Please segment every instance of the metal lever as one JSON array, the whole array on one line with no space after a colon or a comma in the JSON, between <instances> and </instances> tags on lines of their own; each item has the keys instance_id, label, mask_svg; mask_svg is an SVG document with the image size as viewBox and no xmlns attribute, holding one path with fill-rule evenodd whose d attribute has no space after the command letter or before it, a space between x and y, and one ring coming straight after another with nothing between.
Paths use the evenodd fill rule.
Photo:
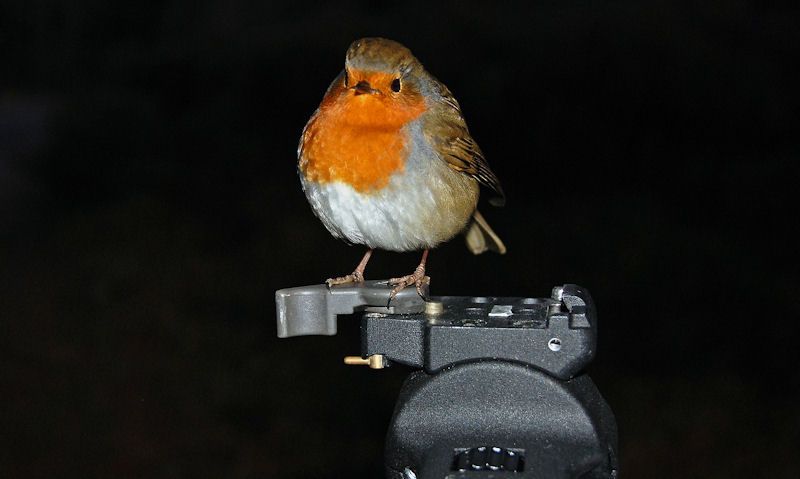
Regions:
<instances>
[{"instance_id":1,"label":"metal lever","mask_svg":"<svg viewBox=\"0 0 800 479\"><path fill-rule=\"evenodd\" d=\"M367 310L392 314L410 314L424 312L426 302L420 297L415 288L407 288L400 291L386 308L391 290L387 280L377 280L354 284L340 285L329 287L323 284L282 289L275 293L277 316L278 337L283 338L304 335L335 335L337 331L336 317L340 314L352 314L358 311ZM427 295L427 284L422 290Z\"/></svg>"}]
</instances>

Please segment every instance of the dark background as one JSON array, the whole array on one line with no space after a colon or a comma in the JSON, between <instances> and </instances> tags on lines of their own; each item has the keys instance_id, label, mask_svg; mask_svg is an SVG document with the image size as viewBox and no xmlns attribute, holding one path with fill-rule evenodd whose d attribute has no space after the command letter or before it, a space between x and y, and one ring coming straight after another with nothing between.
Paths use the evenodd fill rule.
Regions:
<instances>
[{"instance_id":1,"label":"dark background","mask_svg":"<svg viewBox=\"0 0 800 479\"><path fill-rule=\"evenodd\" d=\"M296 175L296 146L302 128L343 63L344 50L356 37L381 35L404 42L459 98L472 132L508 193L508 207L481 209L509 246L508 255L470 256L459 238L432 253L429 264L434 294L547 296L554 285L575 282L591 290L600 312L599 355L589 371L618 416L623 477L797 477L799 436L797 215L789 204L798 179L799 78L790 74L800 58L797 2L550 2L518 5L471 2L286 2L221 2L157 1L115 5L106 1L4 3L0 8L0 382L0 475L4 477L279 478L381 477L383 436L405 368L376 371L341 366L341 356L359 352L355 321L342 321L339 336L275 339L273 291L314 282L350 271L364 252L332 239L308 207ZM378 278L411 272L419 255L379 253L372 260L367 276Z\"/></svg>"}]
</instances>

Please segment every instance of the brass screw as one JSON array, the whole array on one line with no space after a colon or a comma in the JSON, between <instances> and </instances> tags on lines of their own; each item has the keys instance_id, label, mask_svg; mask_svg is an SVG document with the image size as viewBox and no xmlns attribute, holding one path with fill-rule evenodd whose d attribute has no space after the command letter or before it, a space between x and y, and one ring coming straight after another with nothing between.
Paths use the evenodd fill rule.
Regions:
<instances>
[{"instance_id":1,"label":"brass screw","mask_svg":"<svg viewBox=\"0 0 800 479\"><path fill-rule=\"evenodd\" d=\"M377 355L372 355L367 358L363 358L359 356L346 356L344 359L344 364L349 365L366 365L373 369L381 369L386 367L386 361L385 356L380 354L375 354Z\"/></svg>"},{"instance_id":2,"label":"brass screw","mask_svg":"<svg viewBox=\"0 0 800 479\"><path fill-rule=\"evenodd\" d=\"M429 315L434 315L441 314L444 310L444 306L442 302L434 301L429 301L425 303L425 313Z\"/></svg>"}]
</instances>

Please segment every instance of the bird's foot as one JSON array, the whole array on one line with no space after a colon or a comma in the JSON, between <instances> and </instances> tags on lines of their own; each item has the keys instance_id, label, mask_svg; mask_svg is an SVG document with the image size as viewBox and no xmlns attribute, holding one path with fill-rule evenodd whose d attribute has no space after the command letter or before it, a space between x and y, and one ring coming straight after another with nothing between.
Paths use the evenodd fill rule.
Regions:
<instances>
[{"instance_id":1,"label":"bird's foot","mask_svg":"<svg viewBox=\"0 0 800 479\"><path fill-rule=\"evenodd\" d=\"M355 283L364 283L364 272L373 250L369 249L365 254L353 273L345 276L327 279L326 282L328 289L335 285Z\"/></svg>"},{"instance_id":2,"label":"bird's foot","mask_svg":"<svg viewBox=\"0 0 800 479\"><path fill-rule=\"evenodd\" d=\"M427 299L422 289L423 285L430 285L430 277L425 275L425 269L424 265L419 265L412 274L397 278L393 278L388 281L388 284L394 287L390 293L389 302L403 289L408 286L415 285L418 294L424 299Z\"/></svg>"},{"instance_id":3,"label":"bird's foot","mask_svg":"<svg viewBox=\"0 0 800 479\"><path fill-rule=\"evenodd\" d=\"M364 282L364 277L362 272L356 270L351 274L344 276L334 278L330 278L325 281L328 287L329 288L335 285L347 284L352 283L360 283Z\"/></svg>"}]
</instances>

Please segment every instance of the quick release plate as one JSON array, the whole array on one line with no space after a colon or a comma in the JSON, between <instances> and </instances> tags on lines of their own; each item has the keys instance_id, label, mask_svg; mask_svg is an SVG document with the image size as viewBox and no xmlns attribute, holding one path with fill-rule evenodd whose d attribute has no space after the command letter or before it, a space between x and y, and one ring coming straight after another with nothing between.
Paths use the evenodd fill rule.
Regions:
<instances>
[{"instance_id":1,"label":"quick release plate","mask_svg":"<svg viewBox=\"0 0 800 479\"><path fill-rule=\"evenodd\" d=\"M554 287L550 298L440 296L423 301L413 288L403 289L387 308L389 289L385 281L372 281L361 284L327 288L324 284L276 291L278 335L284 337L308 334L336 334L336 315L363 312L361 323L362 357L383 355L389 364L396 362L435 373L450 365L477 360L504 360L527 364L559 379L568 379L582 371L592 360L596 351L597 323L594 304L587 290L574 284Z\"/></svg>"}]
</instances>

